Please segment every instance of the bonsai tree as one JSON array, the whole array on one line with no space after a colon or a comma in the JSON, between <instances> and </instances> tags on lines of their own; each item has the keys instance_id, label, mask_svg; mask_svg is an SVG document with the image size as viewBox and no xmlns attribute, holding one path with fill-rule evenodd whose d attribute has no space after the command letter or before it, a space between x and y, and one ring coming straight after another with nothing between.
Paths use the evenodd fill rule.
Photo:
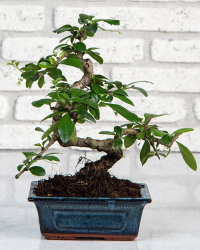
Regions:
<instances>
[{"instance_id":1,"label":"bonsai tree","mask_svg":"<svg viewBox=\"0 0 200 250\"><path fill-rule=\"evenodd\" d=\"M145 113L143 117L139 117L121 105L114 104L116 98L127 104L133 105L132 101L128 98L128 91L131 89L137 90L147 97L147 93L144 89L135 86L138 82L132 82L126 85L119 81L109 81L105 76L97 74L93 74L93 62L85 56L89 56L100 64L103 64L103 59L98 52L98 48L92 47L88 48L84 42L87 39L92 39L96 33L98 29L106 30L99 25L103 22L112 25L120 25L119 20L101 19L94 19L94 16L84 14L80 14L78 20L80 27L74 26L67 24L53 31L54 33L58 34L67 32L67 34L54 49L52 54L45 57L40 58L37 64L31 63L27 64L23 67L19 69L19 62L12 60L9 64L21 71L21 77L19 83L25 80L27 88L31 89L32 85L37 83L39 88L42 88L45 83L46 78L50 77L52 84L50 91L46 98L31 102L34 107L39 108L44 105L49 105L49 113L42 121L52 118L52 123L46 131L37 126L35 130L43 133L42 138L42 142L35 144L37 150L30 152L23 152L25 159L17 168L19 172L16 176L17 180L22 173L29 171L34 175L43 176L46 174L45 169L34 163L42 160L59 162L59 157L45 152L57 141L61 147L74 147L88 148L107 153L96 161L86 160L85 165L74 177L70 176L71 180L77 178L79 184L88 188L94 179L98 182L104 178L110 168L123 157L123 149L131 147L136 141L141 141L143 145L140 152L140 159L142 166L146 163L148 159L155 156L159 158L168 156L173 143L176 142L179 148L185 162L191 169L196 170L197 166L195 159L189 149L176 140L182 134L194 130L191 128L185 128L179 129L170 134L166 130L161 130L159 126L151 123L153 119L166 114L157 115ZM112 131L100 131L100 134L104 134L109 135L107 139L98 140L93 138L80 138L76 131L76 127L78 123L83 125L87 122L94 123L100 119L100 111L104 112L104 107L108 107L112 109L115 114L120 115L128 121L120 126L115 126ZM69 83L60 68L61 65L67 65L75 67L83 72L82 78L73 83ZM110 190L104 182L108 194Z\"/></svg>"}]
</instances>

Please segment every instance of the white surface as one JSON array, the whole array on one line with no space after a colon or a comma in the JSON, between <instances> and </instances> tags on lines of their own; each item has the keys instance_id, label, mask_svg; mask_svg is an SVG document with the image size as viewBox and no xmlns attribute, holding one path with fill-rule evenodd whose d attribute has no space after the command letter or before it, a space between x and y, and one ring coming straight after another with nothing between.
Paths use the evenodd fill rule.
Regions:
<instances>
[{"instance_id":1,"label":"white surface","mask_svg":"<svg viewBox=\"0 0 200 250\"><path fill-rule=\"evenodd\" d=\"M124 249L129 250L175 250L198 250L200 246L200 227L199 225L200 211L196 210L162 210L164 209L156 210L152 210L148 208L149 204L145 207L140 227L139 237L133 241L115 241L93 240L71 240L67 241L57 240L47 240L40 234L37 211L33 204L29 204L31 205L25 208L21 207L0 207L0 250L29 250L74 249L81 250L79 249L111 250L113 249L120 250Z\"/></svg>"}]
</instances>

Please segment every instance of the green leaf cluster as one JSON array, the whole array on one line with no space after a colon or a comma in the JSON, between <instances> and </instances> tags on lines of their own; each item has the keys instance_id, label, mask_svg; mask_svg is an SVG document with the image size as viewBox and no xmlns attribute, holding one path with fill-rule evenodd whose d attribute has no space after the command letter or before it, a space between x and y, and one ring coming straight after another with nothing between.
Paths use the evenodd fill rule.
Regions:
<instances>
[{"instance_id":1,"label":"green leaf cluster","mask_svg":"<svg viewBox=\"0 0 200 250\"><path fill-rule=\"evenodd\" d=\"M193 128L182 128L177 130L172 133L161 129L155 124L149 124L156 118L167 114L155 114L145 113L144 118L140 118L136 113L131 111L123 106L124 103L130 105L131 109L135 106L129 95L129 90L138 91L147 98L148 95L145 89L137 85L143 82L153 84L147 81L138 81L125 84L119 81L111 81L103 75L97 74L93 75L90 84L83 89L74 88L72 84L68 82L63 70L64 66L69 66L74 67L80 70L85 74L86 68L85 63L88 60L83 61L83 56L88 56L102 65L104 61L99 52L97 47L87 47L85 40L94 36L98 30L106 30L100 26L102 22L111 25L120 25L119 20L105 19L95 19L94 15L89 15L81 13L78 18L79 27L68 24L64 25L52 32L59 34L67 32L67 35L61 39L58 45L53 49L52 54L46 56L39 59L38 63L28 63L23 67L19 67L20 62L13 60L8 64L18 69L21 73L21 78L17 80L19 85L24 79L27 88L32 88L33 84L37 84L39 88L43 87L49 77L52 84L51 89L47 96L39 100L32 102L33 107L40 108L45 105L49 106L50 110L49 114L41 120L43 122L53 118L52 124L45 130L37 126L35 130L42 133L41 142L34 145L40 149L44 149L45 145L53 139L56 131L63 143L68 143L70 140L75 143L77 141L76 128L77 123L82 124L86 122L93 123L100 119L100 108L106 107L111 108L116 115L120 115L127 120L126 124L114 127L113 131L101 131L100 134L105 134L113 137L113 142L116 149L121 150L123 146L127 148L131 147L138 139L142 145L140 155L140 160L143 166L152 156L165 157L169 155L172 142L176 141L177 137L184 133L193 131ZM23 152L26 159L18 167L19 172L23 167L35 175L41 176L45 175L45 170L41 167L33 164L40 160L44 160L50 162L60 162L56 156L49 154L43 156L36 152ZM185 162L191 169L196 170L196 162L190 150L180 143L176 142L179 148ZM123 133L127 129L132 129L135 133ZM164 149L160 148L160 143L165 145ZM115 100L119 101L123 104L116 104Z\"/></svg>"}]
</instances>

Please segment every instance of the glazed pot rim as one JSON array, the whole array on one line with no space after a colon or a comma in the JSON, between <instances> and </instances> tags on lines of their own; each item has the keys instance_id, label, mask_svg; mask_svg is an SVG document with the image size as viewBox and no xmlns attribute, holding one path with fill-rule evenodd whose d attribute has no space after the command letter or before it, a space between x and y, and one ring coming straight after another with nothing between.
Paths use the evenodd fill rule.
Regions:
<instances>
[{"instance_id":1,"label":"glazed pot rim","mask_svg":"<svg viewBox=\"0 0 200 250\"><path fill-rule=\"evenodd\" d=\"M38 184L39 181L32 181L31 184L28 199L28 201L33 202L42 200L43 201L56 201L54 200L61 201L67 201L65 200L72 201L100 201L98 202L102 201L117 202L117 201L122 202L130 202L147 203L151 203L152 200L151 199L147 185L148 184L142 183L136 183L139 184L141 187L141 193L142 197L140 198L118 198L100 197L93 197L95 198L89 197L48 197L36 196L35 192L34 194L34 189Z\"/></svg>"}]
</instances>

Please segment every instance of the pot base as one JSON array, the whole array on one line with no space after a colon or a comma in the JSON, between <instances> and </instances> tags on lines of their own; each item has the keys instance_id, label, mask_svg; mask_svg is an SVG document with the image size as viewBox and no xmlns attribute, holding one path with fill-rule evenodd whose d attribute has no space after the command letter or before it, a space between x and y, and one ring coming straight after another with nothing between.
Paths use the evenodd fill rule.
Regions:
<instances>
[{"instance_id":1,"label":"pot base","mask_svg":"<svg viewBox=\"0 0 200 250\"><path fill-rule=\"evenodd\" d=\"M44 235L46 239L53 240L71 240L86 239L96 239L101 240L118 241L130 241L134 240L137 236L138 235L113 235L95 234L67 234L49 233L42 233L43 237Z\"/></svg>"}]
</instances>

